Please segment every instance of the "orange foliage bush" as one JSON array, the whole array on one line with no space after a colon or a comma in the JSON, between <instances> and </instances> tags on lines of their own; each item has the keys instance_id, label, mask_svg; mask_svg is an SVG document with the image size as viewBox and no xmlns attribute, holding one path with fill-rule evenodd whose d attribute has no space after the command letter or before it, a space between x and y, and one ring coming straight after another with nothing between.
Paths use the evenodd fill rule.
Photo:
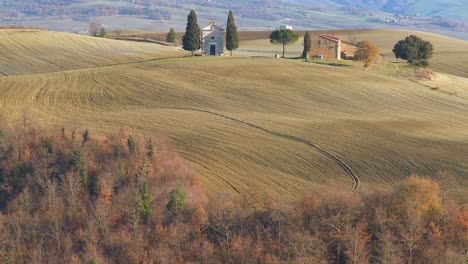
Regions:
<instances>
[{"instance_id":1,"label":"orange foliage bush","mask_svg":"<svg viewBox=\"0 0 468 264\"><path fill-rule=\"evenodd\" d=\"M80 137L79 131L60 130L47 132L25 124L10 130L2 130L0 134L0 263L328 263L332 262L341 263L461 263L466 260L468 237L468 210L453 202L441 202L438 183L426 178L412 176L396 186L392 192L352 193L341 187L329 187L327 191L315 192L296 203L277 205L253 195L254 190L238 197L221 195L216 199L207 200L200 180L177 153L173 145L166 140L151 140L124 130L110 136L94 135L91 130L85 143ZM176 188L184 194L179 197L183 209L172 212L167 207L171 191ZM137 145L131 148L126 142L131 135Z\"/></svg>"}]
</instances>

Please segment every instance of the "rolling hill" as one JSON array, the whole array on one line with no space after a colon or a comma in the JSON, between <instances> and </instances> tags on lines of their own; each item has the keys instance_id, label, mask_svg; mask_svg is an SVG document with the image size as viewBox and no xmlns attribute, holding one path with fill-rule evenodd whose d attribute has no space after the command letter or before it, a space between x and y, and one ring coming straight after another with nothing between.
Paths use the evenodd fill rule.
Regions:
<instances>
[{"instance_id":1,"label":"rolling hill","mask_svg":"<svg viewBox=\"0 0 468 264\"><path fill-rule=\"evenodd\" d=\"M350 190L360 191L376 187L387 187L414 173L441 179L448 189L463 201L468 201L468 164L465 157L468 152L468 102L466 98L430 88L425 84L370 71L363 71L361 67L336 67L292 60L283 60L245 56L223 57L182 57L186 54L173 48L94 38L69 34L40 31L1 30L0 47L9 51L10 64L3 63L0 68L11 76L0 77L0 108L12 119L19 116L26 110L41 124L52 124L104 132L126 127L151 136L167 137L173 140L181 154L203 178L204 185L210 197L220 193L236 193L257 192L270 195L274 198L296 200L316 187L331 184L346 184ZM57 55L43 56L44 43L50 43L50 34L55 34ZM241 46L261 50L269 48L260 43L262 38L251 36L251 40L244 40ZM468 87L459 84L459 94L467 93ZM405 33L388 32L392 35ZM27 65L28 60L36 63ZM453 75L441 75L448 78Z\"/></svg>"},{"instance_id":2,"label":"rolling hill","mask_svg":"<svg viewBox=\"0 0 468 264\"><path fill-rule=\"evenodd\" d=\"M463 21L466 21L468 17L468 12L465 7L468 5L468 0L389 0L360 0L356 1L346 0L324 0L311 2L307 0L284 0L287 2L309 6L332 7L330 6L341 7L347 7L376 10L398 14L405 14L410 15L417 14L425 16L436 16Z\"/></svg>"},{"instance_id":3,"label":"rolling hill","mask_svg":"<svg viewBox=\"0 0 468 264\"><path fill-rule=\"evenodd\" d=\"M170 48L158 47L145 43L125 42L114 40L106 40L79 35L57 32L37 30L0 30L0 55L2 59L0 61L0 69L4 75L12 75L41 73L93 67L125 63L165 57L179 56L181 55Z\"/></svg>"}]
</instances>

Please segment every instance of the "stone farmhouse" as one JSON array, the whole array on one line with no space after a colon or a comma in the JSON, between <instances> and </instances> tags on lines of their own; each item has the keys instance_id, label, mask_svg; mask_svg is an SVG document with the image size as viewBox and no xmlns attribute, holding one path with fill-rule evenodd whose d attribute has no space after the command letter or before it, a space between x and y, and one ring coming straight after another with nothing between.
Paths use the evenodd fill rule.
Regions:
<instances>
[{"instance_id":1,"label":"stone farmhouse","mask_svg":"<svg viewBox=\"0 0 468 264\"><path fill-rule=\"evenodd\" d=\"M330 35L326 34L320 34L318 38L312 41L311 49L309 53L310 57L330 60L331 59L335 59L339 60L344 59L353 59L354 55L358 48L356 44L351 42L341 40L341 39L335 36ZM385 60L385 56L381 54L380 55L377 62L382 64Z\"/></svg>"},{"instance_id":2,"label":"stone farmhouse","mask_svg":"<svg viewBox=\"0 0 468 264\"><path fill-rule=\"evenodd\" d=\"M311 57L315 57L325 59L335 59L339 60L343 58L349 57L353 57L354 53L357 49L357 46L353 43L344 41L337 37L325 34L320 34L318 38L312 42L312 45L310 53Z\"/></svg>"},{"instance_id":3,"label":"stone farmhouse","mask_svg":"<svg viewBox=\"0 0 468 264\"><path fill-rule=\"evenodd\" d=\"M206 27L201 29L202 43L201 47L203 55L208 56L217 56L224 55L224 29L216 25L215 20L209 20L209 25Z\"/></svg>"}]
</instances>

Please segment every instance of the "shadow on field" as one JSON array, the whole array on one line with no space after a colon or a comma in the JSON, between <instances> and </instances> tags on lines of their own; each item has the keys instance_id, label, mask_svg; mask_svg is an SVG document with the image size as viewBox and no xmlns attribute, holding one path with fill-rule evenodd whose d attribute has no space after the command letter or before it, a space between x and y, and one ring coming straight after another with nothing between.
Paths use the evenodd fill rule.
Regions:
<instances>
[{"instance_id":1,"label":"shadow on field","mask_svg":"<svg viewBox=\"0 0 468 264\"><path fill-rule=\"evenodd\" d=\"M350 67L351 65L339 63L333 62L328 62L316 61L312 61L312 63L323 65L326 65L336 67Z\"/></svg>"}]
</instances>

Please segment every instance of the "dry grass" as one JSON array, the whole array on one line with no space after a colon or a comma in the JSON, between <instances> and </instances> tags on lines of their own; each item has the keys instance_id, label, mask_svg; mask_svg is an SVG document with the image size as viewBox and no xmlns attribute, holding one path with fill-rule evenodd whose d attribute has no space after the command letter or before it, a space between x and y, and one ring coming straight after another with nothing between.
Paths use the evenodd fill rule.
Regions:
<instances>
[{"instance_id":1,"label":"dry grass","mask_svg":"<svg viewBox=\"0 0 468 264\"><path fill-rule=\"evenodd\" d=\"M152 44L120 41L56 32L25 29L23 30L12 29L10 30L0 30L0 70L5 75L13 75L39 73L78 69L109 65L176 56L182 55L178 51L172 48L167 48Z\"/></svg>"},{"instance_id":2,"label":"dry grass","mask_svg":"<svg viewBox=\"0 0 468 264\"><path fill-rule=\"evenodd\" d=\"M297 199L317 185L343 183L353 187L353 178L335 158L350 168L359 179L359 189L390 186L413 173L435 177L443 172L453 175L456 180L450 183L453 192L464 201L468 201L468 164L466 159L468 151L468 103L466 99L431 89L420 84L352 67L333 67L291 60L239 57L197 58L177 58L93 68L94 58L89 56L90 62L81 62L87 68L32 75L1 77L0 82L0 108L12 118L21 115L22 109L27 108L42 123L79 126L104 131L127 126L141 132L168 136L173 139L181 153L202 177L211 198L221 192L244 192L254 190L284 199ZM141 44L103 40L102 46L84 41L99 41L93 38L81 37L84 56L76 51L77 58L93 55L105 65L147 58L149 52L140 56ZM19 45L5 42L0 37L0 46L12 48L18 46L18 51L11 51L10 57L24 57L23 50L35 49L35 41ZM20 73L48 71L47 62L32 65ZM102 49L115 52L115 56L101 57L97 51ZM153 55L165 57L167 52L162 48L155 48ZM461 84L459 88L465 95L468 88ZM124 47L127 51L116 57ZM64 57L64 69L68 66Z\"/></svg>"},{"instance_id":3,"label":"dry grass","mask_svg":"<svg viewBox=\"0 0 468 264\"><path fill-rule=\"evenodd\" d=\"M376 44L381 48L381 52L386 55L389 62L395 60L392 50L395 43L409 35L414 34L419 36L433 43L435 51L433 59L431 59L432 68L436 71L464 77L468 77L468 42L461 40L430 33L404 30L333 30L329 31L311 31L312 37L315 40L320 33L329 33L340 37L345 40L370 40ZM269 32L241 32L241 47L238 51L242 54L267 55L271 55L280 51L281 47L273 45L269 43ZM302 51L302 42L301 38L298 42L288 47L287 50L289 56L299 56ZM300 32L302 36L304 32Z\"/></svg>"}]
</instances>

